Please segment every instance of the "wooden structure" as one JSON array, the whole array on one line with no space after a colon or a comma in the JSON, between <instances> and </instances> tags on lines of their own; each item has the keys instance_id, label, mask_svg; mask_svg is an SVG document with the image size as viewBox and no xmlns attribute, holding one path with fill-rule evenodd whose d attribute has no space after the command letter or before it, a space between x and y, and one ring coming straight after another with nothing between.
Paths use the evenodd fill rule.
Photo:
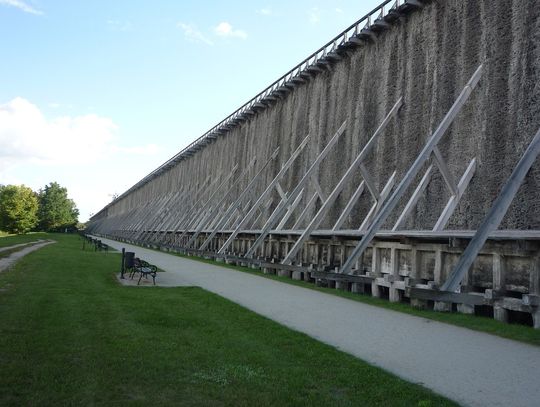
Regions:
<instances>
[{"instance_id":1,"label":"wooden structure","mask_svg":"<svg viewBox=\"0 0 540 407\"><path fill-rule=\"evenodd\" d=\"M508 135L519 130L514 149L501 159L493 161L484 151L491 141L483 141L461 150L461 145L469 140L497 140L499 134L487 134L490 119L483 116L490 103L499 103L485 95L493 82L500 83L491 58L482 59L451 79L452 88L441 94L431 92L425 101L414 97L418 77L409 78L415 85L410 89L398 81L383 103L374 103L385 80L363 82L363 96L342 115L338 101L329 106L326 116L306 110L298 99L319 93L326 81L345 82L340 74L357 59L374 52L392 55L400 45L385 39L394 29L407 36L411 20L425 24L439 14L460 12L450 8L435 13L443 5L425 1L386 1L326 44L213 128L139 182L93 217L88 230L92 233L157 248L239 264L324 285L440 310L490 315L502 321L520 320L540 328L540 209L540 171L535 167L540 148L540 116L529 106L527 120L513 117L515 123L526 122L526 127L508 127ZM530 227L498 229L521 187L532 198L517 200L519 222ZM284 120L274 120L277 115L305 115L307 126L289 126ZM233 145L232 154L214 153L212 162L206 154ZM433 127L428 138L411 139L411 135ZM434 73L430 87L435 89L442 80ZM260 131L264 125L278 133L279 137ZM504 174L498 180L488 179L491 173ZM480 198L477 191L486 189L492 193ZM474 8L472 4L456 0L456 4ZM416 49L406 56L413 62ZM353 82L351 70L346 80ZM426 116L428 125L420 128ZM417 106L429 103L429 108Z\"/></svg>"}]
</instances>

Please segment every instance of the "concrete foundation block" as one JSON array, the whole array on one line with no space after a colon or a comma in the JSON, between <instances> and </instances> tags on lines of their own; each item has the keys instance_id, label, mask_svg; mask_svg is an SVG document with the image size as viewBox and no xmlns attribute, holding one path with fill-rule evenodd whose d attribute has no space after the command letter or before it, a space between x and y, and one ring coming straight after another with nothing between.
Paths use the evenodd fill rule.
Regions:
<instances>
[{"instance_id":1,"label":"concrete foundation block","mask_svg":"<svg viewBox=\"0 0 540 407\"><path fill-rule=\"evenodd\" d=\"M440 312L451 312L452 310L452 303L445 302L439 301L435 301L434 306L434 310Z\"/></svg>"},{"instance_id":2,"label":"concrete foundation block","mask_svg":"<svg viewBox=\"0 0 540 407\"><path fill-rule=\"evenodd\" d=\"M462 304L458 304L457 307L457 311L460 313L474 315L475 311L475 309L474 305Z\"/></svg>"},{"instance_id":3,"label":"concrete foundation block","mask_svg":"<svg viewBox=\"0 0 540 407\"><path fill-rule=\"evenodd\" d=\"M352 283L351 288L351 292L355 293L362 294L365 292L364 284L362 283Z\"/></svg>"},{"instance_id":4,"label":"concrete foundation block","mask_svg":"<svg viewBox=\"0 0 540 407\"><path fill-rule=\"evenodd\" d=\"M379 285L375 282L372 282L371 284L371 288L372 296L375 297L379 298L380 296L380 289Z\"/></svg>"},{"instance_id":5,"label":"concrete foundation block","mask_svg":"<svg viewBox=\"0 0 540 407\"><path fill-rule=\"evenodd\" d=\"M274 269L267 268L263 268L263 273L266 274L270 275L274 275L276 274L276 270Z\"/></svg>"},{"instance_id":6,"label":"concrete foundation block","mask_svg":"<svg viewBox=\"0 0 540 407\"><path fill-rule=\"evenodd\" d=\"M335 287L337 290L348 291L348 284L345 282L336 282Z\"/></svg>"},{"instance_id":7,"label":"concrete foundation block","mask_svg":"<svg viewBox=\"0 0 540 407\"><path fill-rule=\"evenodd\" d=\"M400 302L401 300L402 292L396 288L390 287L389 290L389 301L392 302Z\"/></svg>"},{"instance_id":8,"label":"concrete foundation block","mask_svg":"<svg viewBox=\"0 0 540 407\"><path fill-rule=\"evenodd\" d=\"M292 274L292 279L295 280L299 281L302 280L302 275L303 273L299 271L293 271Z\"/></svg>"},{"instance_id":9,"label":"concrete foundation block","mask_svg":"<svg viewBox=\"0 0 540 407\"><path fill-rule=\"evenodd\" d=\"M536 329L540 329L540 309L539 309L532 313L533 325L533 327Z\"/></svg>"},{"instance_id":10,"label":"concrete foundation block","mask_svg":"<svg viewBox=\"0 0 540 407\"><path fill-rule=\"evenodd\" d=\"M495 320L500 321L506 323L508 323L509 318L508 316L508 312L505 308L498 306L494 306L493 308L494 318Z\"/></svg>"},{"instance_id":11,"label":"concrete foundation block","mask_svg":"<svg viewBox=\"0 0 540 407\"><path fill-rule=\"evenodd\" d=\"M415 298L411 298L410 301L411 306L418 309L426 309L428 308L426 300L423 300Z\"/></svg>"},{"instance_id":12,"label":"concrete foundation block","mask_svg":"<svg viewBox=\"0 0 540 407\"><path fill-rule=\"evenodd\" d=\"M224 262L223 258L216 258L215 261L220 263Z\"/></svg>"},{"instance_id":13,"label":"concrete foundation block","mask_svg":"<svg viewBox=\"0 0 540 407\"><path fill-rule=\"evenodd\" d=\"M278 276L283 277L291 278L291 271L287 270L279 270L278 272Z\"/></svg>"}]
</instances>

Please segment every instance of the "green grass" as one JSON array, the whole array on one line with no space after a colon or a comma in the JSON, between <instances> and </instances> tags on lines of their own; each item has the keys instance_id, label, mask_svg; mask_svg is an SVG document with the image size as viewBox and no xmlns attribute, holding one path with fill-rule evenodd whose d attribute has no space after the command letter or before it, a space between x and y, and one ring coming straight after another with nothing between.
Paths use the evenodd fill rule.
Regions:
<instances>
[{"instance_id":1,"label":"green grass","mask_svg":"<svg viewBox=\"0 0 540 407\"><path fill-rule=\"evenodd\" d=\"M237 266L193 256L188 256L175 253L169 253L182 257L224 267L270 279L338 296L352 300L396 311L478 331L538 346L540 346L540 330L528 326L517 324L509 324L498 321L491 318L464 314L453 312L437 312L430 310L417 309L405 303L392 303L387 300L365 295L324 287L319 287L312 283L290 279L290 278L264 274L260 271L245 267Z\"/></svg>"},{"instance_id":2,"label":"green grass","mask_svg":"<svg viewBox=\"0 0 540 407\"><path fill-rule=\"evenodd\" d=\"M162 405L211 406L360 406L442 406L455 404L417 385L409 383L337 350L255 314L227 300L198 288L123 287L117 284L114 275L119 270L119 254L81 250L81 243L76 236L53 236L59 243L48 246L25 257L11 270L0 275L0 406L40 405Z\"/></svg>"},{"instance_id":3,"label":"green grass","mask_svg":"<svg viewBox=\"0 0 540 407\"><path fill-rule=\"evenodd\" d=\"M16 235L0 235L0 247L6 247L14 245L23 243L27 243L36 241L40 239L46 239L48 235L43 232L36 232L32 233Z\"/></svg>"}]
</instances>

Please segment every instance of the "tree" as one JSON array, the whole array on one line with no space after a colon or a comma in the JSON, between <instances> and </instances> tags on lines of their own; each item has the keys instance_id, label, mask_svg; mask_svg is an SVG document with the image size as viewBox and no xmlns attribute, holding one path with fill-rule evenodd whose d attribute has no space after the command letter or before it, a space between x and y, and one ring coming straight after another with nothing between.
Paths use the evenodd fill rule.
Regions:
<instances>
[{"instance_id":1,"label":"tree","mask_svg":"<svg viewBox=\"0 0 540 407\"><path fill-rule=\"evenodd\" d=\"M52 182L39 191L39 209L38 213L39 219L39 228L45 231L57 231L66 228L71 228L77 224L79 212L73 200L68 198L67 189L54 182Z\"/></svg>"},{"instance_id":2,"label":"tree","mask_svg":"<svg viewBox=\"0 0 540 407\"><path fill-rule=\"evenodd\" d=\"M34 192L30 188L23 185L18 186L14 185L0 186L0 229L12 233L26 233L36 226L37 222L38 200Z\"/></svg>"}]
</instances>

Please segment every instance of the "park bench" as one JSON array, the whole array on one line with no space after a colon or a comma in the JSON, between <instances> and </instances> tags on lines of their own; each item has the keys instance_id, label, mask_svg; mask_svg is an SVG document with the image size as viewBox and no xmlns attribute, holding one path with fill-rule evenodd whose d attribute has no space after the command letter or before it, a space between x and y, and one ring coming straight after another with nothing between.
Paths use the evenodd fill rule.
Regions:
<instances>
[{"instance_id":1,"label":"park bench","mask_svg":"<svg viewBox=\"0 0 540 407\"><path fill-rule=\"evenodd\" d=\"M139 285L143 277L148 278L148 276L151 276L153 280L153 285L155 285L155 278L157 274L157 267L148 263L148 262L141 260L138 258L134 258L133 265L130 272L130 277L132 280L136 273L139 273L139 279L137 285Z\"/></svg>"}]
</instances>

